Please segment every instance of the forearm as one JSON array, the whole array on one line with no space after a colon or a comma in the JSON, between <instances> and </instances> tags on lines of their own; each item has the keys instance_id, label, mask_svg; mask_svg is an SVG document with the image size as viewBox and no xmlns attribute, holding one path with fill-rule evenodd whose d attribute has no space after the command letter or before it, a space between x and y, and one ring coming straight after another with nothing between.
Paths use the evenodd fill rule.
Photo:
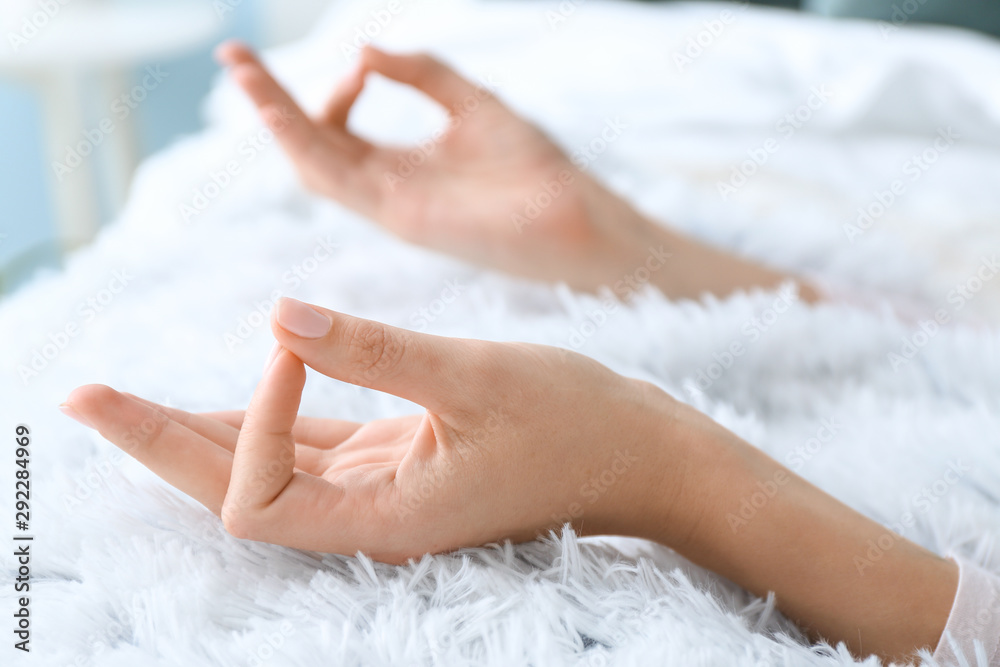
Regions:
<instances>
[{"instance_id":1,"label":"forearm","mask_svg":"<svg viewBox=\"0 0 1000 667\"><path fill-rule=\"evenodd\" d=\"M656 488L652 493L672 498L643 536L664 543L696 563L714 571L759 595L775 592L779 608L812 636L835 642L844 641L856 655L875 654L887 659L904 659L922 647L933 651L947 622L959 579L956 565L896 535L829 496L740 439L695 413L683 429L691 456L679 497L675 489ZM885 545L891 539L891 544L876 561L867 558L872 543Z\"/></svg>"},{"instance_id":2,"label":"forearm","mask_svg":"<svg viewBox=\"0 0 1000 667\"><path fill-rule=\"evenodd\" d=\"M601 245L589 265L579 272L571 272L566 279L578 289L593 290L603 287L609 288L621 297L648 283L657 288L670 298L699 298L707 292L722 298L738 290L754 288L774 289L793 277L789 274L707 244L650 220L624 200L594 181L589 184L587 207L592 218L600 222L609 241ZM810 285L801 284L799 296L803 301L811 303L819 300L819 296Z\"/></svg>"}]
</instances>

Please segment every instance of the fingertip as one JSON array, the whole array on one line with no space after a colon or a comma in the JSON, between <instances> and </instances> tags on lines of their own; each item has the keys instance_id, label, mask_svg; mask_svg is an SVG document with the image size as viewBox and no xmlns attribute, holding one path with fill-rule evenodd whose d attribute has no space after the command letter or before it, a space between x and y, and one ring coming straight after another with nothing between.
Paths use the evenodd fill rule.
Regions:
<instances>
[{"instance_id":1,"label":"fingertip","mask_svg":"<svg viewBox=\"0 0 1000 667\"><path fill-rule=\"evenodd\" d=\"M232 66L242 63L255 61L256 58L252 50L238 40L227 40L216 47L213 54L217 62L223 65Z\"/></svg>"},{"instance_id":2,"label":"fingertip","mask_svg":"<svg viewBox=\"0 0 1000 667\"><path fill-rule=\"evenodd\" d=\"M249 88L255 83L260 80L261 71L259 66L255 63L240 63L232 66L229 72L229 76L243 88Z\"/></svg>"},{"instance_id":3,"label":"fingertip","mask_svg":"<svg viewBox=\"0 0 1000 667\"><path fill-rule=\"evenodd\" d=\"M290 297L281 297L273 310L272 317L272 329L279 341L290 336L300 339L316 340L326 335L332 327L333 321L329 314L325 310Z\"/></svg>"},{"instance_id":4,"label":"fingertip","mask_svg":"<svg viewBox=\"0 0 1000 667\"><path fill-rule=\"evenodd\" d=\"M276 375L280 376L279 380L290 381L297 385L304 384L305 378L305 367L303 362L292 352L283 346L279 346L273 359L265 371L265 375Z\"/></svg>"},{"instance_id":5,"label":"fingertip","mask_svg":"<svg viewBox=\"0 0 1000 667\"><path fill-rule=\"evenodd\" d=\"M370 58L384 56L385 52L372 44L369 44L364 46L360 53L359 60L363 62Z\"/></svg>"},{"instance_id":6,"label":"fingertip","mask_svg":"<svg viewBox=\"0 0 1000 667\"><path fill-rule=\"evenodd\" d=\"M74 389L59 407L64 414L89 428L97 429L93 422L95 414L102 407L111 402L119 400L121 394L108 386L99 384L89 384Z\"/></svg>"},{"instance_id":7,"label":"fingertip","mask_svg":"<svg viewBox=\"0 0 1000 667\"><path fill-rule=\"evenodd\" d=\"M369 44L362 49L358 57L356 65L357 69L364 72L371 71L380 71L386 68L393 55L386 51L371 44Z\"/></svg>"},{"instance_id":8,"label":"fingertip","mask_svg":"<svg viewBox=\"0 0 1000 667\"><path fill-rule=\"evenodd\" d=\"M73 390L66 399L63 404L72 406L77 409L88 409L96 405L117 399L120 394L115 390L107 385L97 384L90 384L81 386Z\"/></svg>"}]
</instances>

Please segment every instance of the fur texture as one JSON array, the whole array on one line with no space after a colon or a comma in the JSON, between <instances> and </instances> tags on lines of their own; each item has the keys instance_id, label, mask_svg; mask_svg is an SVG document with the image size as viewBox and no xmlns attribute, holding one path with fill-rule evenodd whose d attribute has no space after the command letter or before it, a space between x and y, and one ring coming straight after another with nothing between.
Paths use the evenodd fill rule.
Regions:
<instances>
[{"instance_id":1,"label":"fur texture","mask_svg":"<svg viewBox=\"0 0 1000 667\"><path fill-rule=\"evenodd\" d=\"M191 410L245 407L272 342L264 313L277 292L392 324L415 327L419 308L431 308L450 280L461 284L461 295L425 326L432 333L572 346L623 373L649 379L701 409L847 503L938 552L956 551L1000 572L1000 361L995 323L1000 311L1000 280L989 281L959 309L948 294L971 278L999 247L1000 51L995 42L956 31L824 20L766 10L736 9L709 3L650 5L441 2L406 5L378 35L387 49L432 49L473 77L494 75L498 93L573 152L589 145L608 121L619 117L628 127L587 166L654 216L725 247L865 293L891 294L812 308L796 305L761 329L778 295L768 292L675 304L652 291L604 316L602 300L490 273L397 241L339 207L305 194L275 144L246 149L259 130L253 112L232 86L221 81L206 107L207 129L144 163L123 216L58 272L42 275L0 304L2 433L24 422L33 427L33 665L180 665L847 665L855 662L842 647L810 646L773 607L658 546L630 540L577 539L570 533L519 546L499 545L428 558L402 568L231 539L216 519L97 437L59 415L55 406L77 385L97 381ZM335 8L309 39L268 55L278 74L314 109L349 64L344 51L380 3ZM373 81L351 119L359 133L402 142L426 136L442 114L407 90ZM303 413L365 420L415 411L407 402L309 375ZM904 166L949 126L961 137L914 181ZM907 190L858 237L845 229L898 178ZM770 137L780 146L725 200L718 187ZM241 171L197 216L181 213L231 159ZM33 376L23 371L70 323L79 329ZM945 309L950 321L921 337L920 314ZM308 263L316 244L338 245L328 262ZM964 469L957 485L940 482L951 464ZM11 585L0 588L2 609L15 606ZM784 118L809 115L789 137ZM16 569L8 549L3 549L4 580ZM746 352L730 361L723 354L736 341ZM706 41L689 63L676 56Z\"/></svg>"}]
</instances>

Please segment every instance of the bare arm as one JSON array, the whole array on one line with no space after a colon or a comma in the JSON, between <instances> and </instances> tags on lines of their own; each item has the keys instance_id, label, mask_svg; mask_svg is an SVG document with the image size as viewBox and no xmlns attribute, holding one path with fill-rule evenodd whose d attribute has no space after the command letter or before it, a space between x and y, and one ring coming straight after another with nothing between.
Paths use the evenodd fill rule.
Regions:
<instances>
[{"instance_id":1,"label":"bare arm","mask_svg":"<svg viewBox=\"0 0 1000 667\"><path fill-rule=\"evenodd\" d=\"M568 513L580 534L622 534L655 540L760 595L775 591L780 608L814 636L845 643L857 654L901 659L921 648L933 649L944 629L957 585L956 566L899 537L871 567L859 568L855 559L887 531L814 487L710 419L653 386L617 375L589 358L550 347L444 338L406 331L284 299L277 305L273 331L279 343L246 413L192 415L94 385L74 390L65 409L218 515L236 537L349 555L361 550L387 563L504 539L523 542L558 526ZM305 377L303 363L335 379L398 395L428 408L425 414L361 424L295 417ZM610 469L617 479L594 498L580 494L590 480ZM754 515L737 522L744 500L757 508Z\"/></svg>"},{"instance_id":2,"label":"bare arm","mask_svg":"<svg viewBox=\"0 0 1000 667\"><path fill-rule=\"evenodd\" d=\"M699 505L685 514L700 517L694 525L669 521L670 511L666 506L642 531L644 536L671 546L693 561L724 576L759 595L775 592L779 608L813 637L846 642L856 656L874 655L903 662L921 647L933 651L946 624L958 583L958 568L953 562L939 557L856 512L697 413L687 413L694 424L682 430L690 434L690 446L702 462L693 467L687 491ZM877 559L870 559L871 543L881 545ZM665 488L653 497L669 497Z\"/></svg>"},{"instance_id":3,"label":"bare arm","mask_svg":"<svg viewBox=\"0 0 1000 667\"><path fill-rule=\"evenodd\" d=\"M722 297L740 289L777 287L792 275L709 246L649 220L595 179L536 128L517 116L494 96L499 83L471 83L440 62L424 54L392 55L369 47L364 50L354 71L340 82L323 113L310 118L248 48L229 42L218 49L219 60L230 67L230 74L254 102L265 122L273 125L279 142L308 188L353 209L406 240L482 265L537 280L563 281L580 290L593 291L604 285L625 298L648 282L673 298L697 298L708 292ZM450 125L419 148L379 146L351 132L347 125L351 108L371 75L381 75L417 88L449 111ZM800 296L808 302L818 299L813 289L803 285ZM594 128L598 138L606 128Z\"/></svg>"}]
</instances>

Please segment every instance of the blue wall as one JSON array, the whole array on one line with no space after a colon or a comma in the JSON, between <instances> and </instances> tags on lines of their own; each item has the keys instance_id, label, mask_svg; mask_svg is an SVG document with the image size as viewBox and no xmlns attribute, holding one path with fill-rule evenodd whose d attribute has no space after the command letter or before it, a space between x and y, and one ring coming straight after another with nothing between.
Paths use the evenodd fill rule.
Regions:
<instances>
[{"instance_id":1,"label":"blue wall","mask_svg":"<svg viewBox=\"0 0 1000 667\"><path fill-rule=\"evenodd\" d=\"M46 164L42 111L32 87L0 79L0 217L0 248L0 292L5 292L39 268L59 264L59 255L55 238L54 212L49 193L50 165ZM200 115L201 102L218 70L211 56L213 45L179 59L158 63L171 76L154 90L136 111L140 154L146 156L164 147L180 136L196 132L202 125ZM228 16L218 39L236 37L253 44L258 44L258 3L254 0L242 0ZM141 66L136 72L136 84L141 78ZM0 48L10 48L4 39ZM112 215L106 211L105 220Z\"/></svg>"},{"instance_id":2,"label":"blue wall","mask_svg":"<svg viewBox=\"0 0 1000 667\"><path fill-rule=\"evenodd\" d=\"M28 87L0 85L0 186L0 202L3 202L0 234L5 234L6 238L0 237L0 266L9 263L32 248L43 247L53 234L53 212L49 202L46 168L41 150L44 140L40 118L41 110ZM53 260L51 252L44 252L47 260Z\"/></svg>"}]
</instances>

